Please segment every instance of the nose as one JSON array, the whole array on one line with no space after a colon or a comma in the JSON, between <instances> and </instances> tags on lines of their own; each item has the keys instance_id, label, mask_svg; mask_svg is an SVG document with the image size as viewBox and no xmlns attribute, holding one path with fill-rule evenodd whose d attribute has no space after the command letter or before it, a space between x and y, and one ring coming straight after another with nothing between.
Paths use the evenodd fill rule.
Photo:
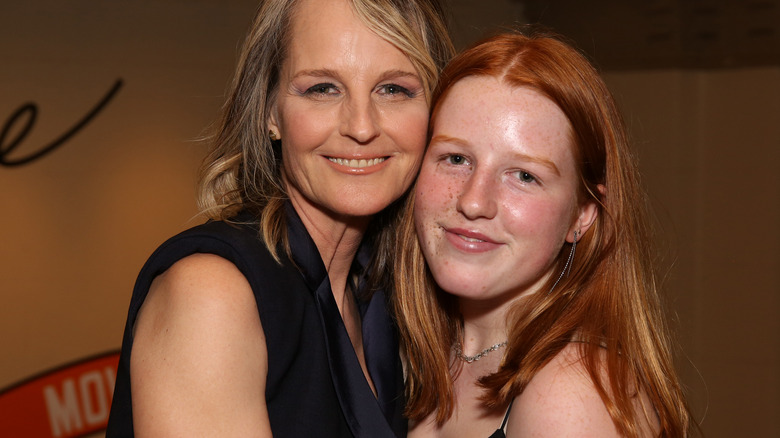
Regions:
<instances>
[{"instance_id":1,"label":"nose","mask_svg":"<svg viewBox=\"0 0 780 438\"><path fill-rule=\"evenodd\" d=\"M490 219L495 218L497 211L497 204L495 196L497 188L491 175L486 172L479 172L475 171L469 177L463 186L460 194L457 199L457 210L467 218L473 220L481 218Z\"/></svg>"},{"instance_id":2,"label":"nose","mask_svg":"<svg viewBox=\"0 0 780 438\"><path fill-rule=\"evenodd\" d=\"M374 106L370 97L358 96L353 95L348 97L342 107L340 133L345 136L349 137L361 144L367 144L379 135L380 130L379 127L377 110Z\"/></svg>"}]
</instances>

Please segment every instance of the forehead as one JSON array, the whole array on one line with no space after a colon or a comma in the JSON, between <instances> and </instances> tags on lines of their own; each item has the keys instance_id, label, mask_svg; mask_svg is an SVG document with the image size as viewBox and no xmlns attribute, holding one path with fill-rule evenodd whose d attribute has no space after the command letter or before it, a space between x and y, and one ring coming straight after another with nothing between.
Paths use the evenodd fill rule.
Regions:
<instances>
[{"instance_id":1,"label":"forehead","mask_svg":"<svg viewBox=\"0 0 780 438\"><path fill-rule=\"evenodd\" d=\"M571 155L573 146L570 123L560 108L551 100L532 88L512 86L495 77L472 76L460 80L454 84L439 105L433 121L433 136L442 135L463 139L468 144L489 146L495 150L502 150L548 156L553 159Z\"/></svg>"},{"instance_id":2,"label":"forehead","mask_svg":"<svg viewBox=\"0 0 780 438\"><path fill-rule=\"evenodd\" d=\"M399 69L401 68L414 70L410 61L399 49L372 31L356 14L349 0L300 0L292 16L288 54L288 60L292 62L294 68L314 68L351 67L355 66Z\"/></svg>"},{"instance_id":3,"label":"forehead","mask_svg":"<svg viewBox=\"0 0 780 438\"><path fill-rule=\"evenodd\" d=\"M469 76L459 80L451 86L444 98L439 104L439 111L450 111L459 109L465 106L475 110L478 108L491 113L504 112L510 117L530 122L535 120L542 121L549 117L553 117L550 121L556 124L569 125L568 119L560 108L550 99L533 88L522 86L514 86L499 78L488 76Z\"/></svg>"},{"instance_id":4,"label":"forehead","mask_svg":"<svg viewBox=\"0 0 780 438\"><path fill-rule=\"evenodd\" d=\"M474 128L486 135L496 134L507 135L534 132L543 133L557 138L563 136L567 139L571 128L567 117L553 101L534 89L510 85L498 78L492 77L472 76L461 79L453 85L438 106L434 128L445 127L449 129L459 126L464 129Z\"/></svg>"},{"instance_id":5,"label":"forehead","mask_svg":"<svg viewBox=\"0 0 780 438\"><path fill-rule=\"evenodd\" d=\"M365 26L360 22L348 0L299 0L293 11L290 25L290 47L303 48L313 42L318 42L318 46L334 44L338 47L341 40L347 35L356 31L362 31Z\"/></svg>"}]
</instances>

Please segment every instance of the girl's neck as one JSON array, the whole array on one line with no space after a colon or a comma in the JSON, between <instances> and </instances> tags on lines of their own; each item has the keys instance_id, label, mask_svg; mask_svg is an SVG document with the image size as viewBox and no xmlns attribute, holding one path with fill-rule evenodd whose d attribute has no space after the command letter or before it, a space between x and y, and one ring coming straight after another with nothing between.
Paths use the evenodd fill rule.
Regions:
<instances>
[{"instance_id":1,"label":"girl's neck","mask_svg":"<svg viewBox=\"0 0 780 438\"><path fill-rule=\"evenodd\" d=\"M473 356L494 345L502 343L507 340L506 313L502 307L485 312L470 312L463 314L463 336L460 346L464 355Z\"/></svg>"},{"instance_id":2,"label":"girl's neck","mask_svg":"<svg viewBox=\"0 0 780 438\"><path fill-rule=\"evenodd\" d=\"M524 299L525 294L511 292L483 299L458 297L458 306L463 322L463 354L472 355L498 343L506 341L509 333L508 318L511 309Z\"/></svg>"}]
</instances>

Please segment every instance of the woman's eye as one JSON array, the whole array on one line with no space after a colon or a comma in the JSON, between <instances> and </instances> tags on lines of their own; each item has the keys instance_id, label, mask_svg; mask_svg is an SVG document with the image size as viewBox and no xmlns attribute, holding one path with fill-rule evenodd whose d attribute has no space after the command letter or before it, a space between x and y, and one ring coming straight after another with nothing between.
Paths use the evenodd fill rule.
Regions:
<instances>
[{"instance_id":1,"label":"woman's eye","mask_svg":"<svg viewBox=\"0 0 780 438\"><path fill-rule=\"evenodd\" d=\"M379 94L391 95L395 95L402 94L409 98L414 97L414 93L413 93L406 88L396 84L388 84L382 85L379 89Z\"/></svg>"},{"instance_id":2,"label":"woman's eye","mask_svg":"<svg viewBox=\"0 0 780 438\"><path fill-rule=\"evenodd\" d=\"M305 92L305 94L316 95L321 95L336 94L338 91L336 87L332 84L328 83L321 83L308 88Z\"/></svg>"}]
</instances>

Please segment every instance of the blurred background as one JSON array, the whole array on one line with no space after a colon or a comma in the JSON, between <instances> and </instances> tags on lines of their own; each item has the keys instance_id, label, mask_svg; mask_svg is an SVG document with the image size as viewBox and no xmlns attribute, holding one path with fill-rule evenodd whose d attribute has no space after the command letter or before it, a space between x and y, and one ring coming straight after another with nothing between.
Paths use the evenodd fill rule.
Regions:
<instances>
[{"instance_id":1,"label":"blurred background","mask_svg":"<svg viewBox=\"0 0 780 438\"><path fill-rule=\"evenodd\" d=\"M206 148L197 140L216 114L233 71L240 42L251 20L257 0L140 0L129 2L39 0L35 2L3 2L0 13L0 313L0 436L63 437L102 436L113 382L113 372L135 275L156 246L173 234L200 222L194 202L196 170ZM599 67L622 109L636 147L644 182L655 210L662 283L672 322L681 344L677 362L695 414L707 437L780 437L780 0L664 1L450 0L454 40L461 49L482 36L525 23L542 23L570 38Z\"/></svg>"}]
</instances>

